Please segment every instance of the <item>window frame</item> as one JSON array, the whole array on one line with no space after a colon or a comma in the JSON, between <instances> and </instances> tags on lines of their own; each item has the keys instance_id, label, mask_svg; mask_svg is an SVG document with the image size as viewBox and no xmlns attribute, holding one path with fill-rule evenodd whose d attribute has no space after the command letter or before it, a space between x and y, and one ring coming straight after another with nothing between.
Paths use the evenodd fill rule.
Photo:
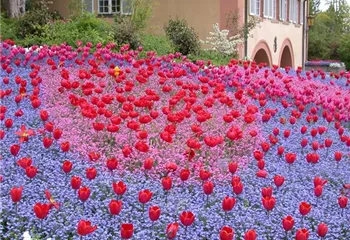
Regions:
<instances>
[{"instance_id":1,"label":"window frame","mask_svg":"<svg viewBox=\"0 0 350 240\"><path fill-rule=\"evenodd\" d=\"M252 15L260 17L261 9L261 0L250 0L250 7L249 5L250 11L250 15ZM254 6L254 9L252 9L252 6Z\"/></svg>"},{"instance_id":2,"label":"window frame","mask_svg":"<svg viewBox=\"0 0 350 240\"><path fill-rule=\"evenodd\" d=\"M264 7L263 16L268 19L276 19L276 12L277 0L264 0L264 4L263 5Z\"/></svg>"},{"instance_id":3,"label":"window frame","mask_svg":"<svg viewBox=\"0 0 350 240\"><path fill-rule=\"evenodd\" d=\"M108 15L119 14L123 14L122 11L122 0L115 0L116 2L115 6L116 10L114 13L112 10L112 1L114 0L98 0L98 9L97 13L100 15ZM101 5L101 1L108 1L108 12L102 12L100 11ZM119 12L118 9L118 5L119 7ZM104 4L103 7L104 8L105 8ZM119 1L119 5L118 3Z\"/></svg>"},{"instance_id":4,"label":"window frame","mask_svg":"<svg viewBox=\"0 0 350 240\"><path fill-rule=\"evenodd\" d=\"M283 21L287 21L288 15L288 0L280 0L279 11L279 20L285 22Z\"/></svg>"},{"instance_id":5,"label":"window frame","mask_svg":"<svg viewBox=\"0 0 350 240\"><path fill-rule=\"evenodd\" d=\"M298 19L298 1L296 0L289 0L289 22L293 23L297 23Z\"/></svg>"}]
</instances>

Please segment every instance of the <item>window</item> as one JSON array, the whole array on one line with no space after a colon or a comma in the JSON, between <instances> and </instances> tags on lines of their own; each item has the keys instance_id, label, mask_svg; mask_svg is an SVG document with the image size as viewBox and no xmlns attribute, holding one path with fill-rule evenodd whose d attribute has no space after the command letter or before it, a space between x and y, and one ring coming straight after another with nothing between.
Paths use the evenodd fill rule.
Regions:
<instances>
[{"instance_id":1,"label":"window","mask_svg":"<svg viewBox=\"0 0 350 240\"><path fill-rule=\"evenodd\" d=\"M298 1L296 0L290 0L289 15L289 21L295 23L296 23L298 19L297 20L298 16Z\"/></svg>"},{"instance_id":2,"label":"window","mask_svg":"<svg viewBox=\"0 0 350 240\"><path fill-rule=\"evenodd\" d=\"M264 17L272 19L275 19L276 17L276 0L265 0L264 3Z\"/></svg>"},{"instance_id":3,"label":"window","mask_svg":"<svg viewBox=\"0 0 350 240\"><path fill-rule=\"evenodd\" d=\"M94 1L92 0L85 0L83 1L85 5L86 6L84 6L86 10L87 11L91 13L95 12L94 11Z\"/></svg>"},{"instance_id":4,"label":"window","mask_svg":"<svg viewBox=\"0 0 350 240\"><path fill-rule=\"evenodd\" d=\"M280 11L279 17L280 15L280 20L285 21L287 20L287 0L280 0L280 6L279 13Z\"/></svg>"},{"instance_id":5,"label":"window","mask_svg":"<svg viewBox=\"0 0 350 240\"><path fill-rule=\"evenodd\" d=\"M303 24L305 16L304 15L303 7L301 3L300 6L300 24Z\"/></svg>"},{"instance_id":6,"label":"window","mask_svg":"<svg viewBox=\"0 0 350 240\"><path fill-rule=\"evenodd\" d=\"M250 11L251 15L261 16L260 15L260 0L250 0Z\"/></svg>"},{"instance_id":7,"label":"window","mask_svg":"<svg viewBox=\"0 0 350 240\"><path fill-rule=\"evenodd\" d=\"M132 0L99 0L98 3L98 13L101 14L113 14L118 13L125 14L127 15L132 13Z\"/></svg>"}]
</instances>

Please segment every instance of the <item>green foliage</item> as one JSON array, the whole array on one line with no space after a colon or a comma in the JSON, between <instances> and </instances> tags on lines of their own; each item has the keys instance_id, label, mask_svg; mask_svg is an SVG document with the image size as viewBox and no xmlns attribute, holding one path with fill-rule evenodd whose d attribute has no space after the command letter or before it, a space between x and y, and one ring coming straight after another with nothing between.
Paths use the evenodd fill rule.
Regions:
<instances>
[{"instance_id":1,"label":"green foliage","mask_svg":"<svg viewBox=\"0 0 350 240\"><path fill-rule=\"evenodd\" d=\"M198 54L194 55L188 55L187 58L194 62L198 60L212 61L212 64L219 66L222 65L227 65L233 57L231 56L232 57L222 54L221 54L215 51L209 51L201 50Z\"/></svg>"},{"instance_id":2,"label":"green foliage","mask_svg":"<svg viewBox=\"0 0 350 240\"><path fill-rule=\"evenodd\" d=\"M97 18L92 14L88 13L84 13L79 17L74 20L66 22L61 21L57 21L41 26L42 35L31 35L18 42L24 46L28 46L38 44L57 45L65 42L70 45L75 46L77 39L85 43L90 42L94 44L100 43L105 43L113 41L111 34L111 26L106 22L101 19Z\"/></svg>"},{"instance_id":3,"label":"green foliage","mask_svg":"<svg viewBox=\"0 0 350 240\"><path fill-rule=\"evenodd\" d=\"M69 7L70 18L74 19L77 18L81 17L84 12L86 9L86 7L84 1L80 0L70 0L69 4L68 8Z\"/></svg>"},{"instance_id":4,"label":"green foliage","mask_svg":"<svg viewBox=\"0 0 350 240\"><path fill-rule=\"evenodd\" d=\"M40 0L31 0L28 4L28 8L29 8L25 15L19 19L19 35L21 38L25 38L27 36L31 35L35 35L40 36L42 33L42 26L46 24L52 20L52 15L49 11L49 5L52 4L52 1Z\"/></svg>"},{"instance_id":5,"label":"green foliage","mask_svg":"<svg viewBox=\"0 0 350 240\"><path fill-rule=\"evenodd\" d=\"M338 53L340 57L341 60L345 63L346 67L346 69L350 70L350 33L348 33L343 35L340 42L340 46L338 49Z\"/></svg>"},{"instance_id":6,"label":"green foliage","mask_svg":"<svg viewBox=\"0 0 350 240\"><path fill-rule=\"evenodd\" d=\"M140 37L136 27L135 26L132 22L130 17L128 16L118 16L115 18L115 22L113 28L113 36L118 46L121 46L125 44L129 44L131 49L136 49L140 44Z\"/></svg>"},{"instance_id":7,"label":"green foliage","mask_svg":"<svg viewBox=\"0 0 350 240\"><path fill-rule=\"evenodd\" d=\"M130 15L115 15L113 27L113 35L116 42L119 46L126 44L129 44L132 49L136 49L141 43L140 37L147 26L148 22L151 17L153 13L153 9L152 0L127 0L125 3L127 4L126 9L129 5L133 13Z\"/></svg>"},{"instance_id":8,"label":"green foliage","mask_svg":"<svg viewBox=\"0 0 350 240\"><path fill-rule=\"evenodd\" d=\"M193 27L189 27L187 23L184 19L181 20L177 18L175 19L170 19L168 23L164 28L167 37L172 43L175 50L185 55L190 54L196 54L198 53L200 49L200 45L199 38Z\"/></svg>"},{"instance_id":9,"label":"green foliage","mask_svg":"<svg viewBox=\"0 0 350 240\"><path fill-rule=\"evenodd\" d=\"M311 28L309 32L309 38L308 55L310 60L317 59L336 60L340 60L346 62L348 61L349 44L348 42L350 26L349 20L350 12L350 7L346 3L340 5L335 9L334 5L330 4L328 10L317 15L314 25Z\"/></svg>"},{"instance_id":10,"label":"green foliage","mask_svg":"<svg viewBox=\"0 0 350 240\"><path fill-rule=\"evenodd\" d=\"M144 34L141 38L141 44L145 52L149 51L153 51L155 52L160 56L169 54L174 52L174 50L171 45L171 44L167 38L163 36L157 36L148 34Z\"/></svg>"},{"instance_id":11,"label":"green foliage","mask_svg":"<svg viewBox=\"0 0 350 240\"><path fill-rule=\"evenodd\" d=\"M131 20L137 31L140 32L144 30L147 26L149 21L153 14L153 1L151 0L129 0L127 1L132 1L132 6L133 12L131 16Z\"/></svg>"},{"instance_id":12,"label":"green foliage","mask_svg":"<svg viewBox=\"0 0 350 240\"><path fill-rule=\"evenodd\" d=\"M11 19L6 17L5 14L1 14L0 17L0 26L1 24L0 33L2 39L9 39L16 40L18 37L18 31L19 27L18 22L16 19Z\"/></svg>"}]
</instances>

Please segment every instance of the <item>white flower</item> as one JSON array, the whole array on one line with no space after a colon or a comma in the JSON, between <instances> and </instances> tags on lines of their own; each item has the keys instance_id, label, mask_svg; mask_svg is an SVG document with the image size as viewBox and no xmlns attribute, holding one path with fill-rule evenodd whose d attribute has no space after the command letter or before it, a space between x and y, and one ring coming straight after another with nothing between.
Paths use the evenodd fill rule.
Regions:
<instances>
[{"instance_id":1,"label":"white flower","mask_svg":"<svg viewBox=\"0 0 350 240\"><path fill-rule=\"evenodd\" d=\"M23 240L32 240L31 235L30 237L29 231L27 231L23 233Z\"/></svg>"},{"instance_id":2,"label":"white flower","mask_svg":"<svg viewBox=\"0 0 350 240\"><path fill-rule=\"evenodd\" d=\"M211 48L207 50L212 50L217 51L222 54L231 55L237 51L237 44L241 42L241 41L238 36L233 36L229 37L229 30L224 29L222 30L219 29L219 24L218 23L214 24L213 25L214 32L210 32L210 34L209 38L208 36L206 41L200 41L205 44L211 45Z\"/></svg>"}]
</instances>

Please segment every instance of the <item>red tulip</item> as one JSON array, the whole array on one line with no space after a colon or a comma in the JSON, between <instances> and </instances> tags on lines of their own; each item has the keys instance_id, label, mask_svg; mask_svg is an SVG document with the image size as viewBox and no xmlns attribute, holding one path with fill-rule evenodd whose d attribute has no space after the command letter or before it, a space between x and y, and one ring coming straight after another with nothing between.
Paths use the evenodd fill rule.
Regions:
<instances>
[{"instance_id":1,"label":"red tulip","mask_svg":"<svg viewBox=\"0 0 350 240\"><path fill-rule=\"evenodd\" d=\"M267 211L271 211L274 207L276 202L276 199L273 197L264 197L263 196L262 201L264 207Z\"/></svg>"},{"instance_id":2,"label":"red tulip","mask_svg":"<svg viewBox=\"0 0 350 240\"><path fill-rule=\"evenodd\" d=\"M167 163L165 167L168 173L169 172L175 172L177 170L177 166L176 163L172 162L168 162L170 163Z\"/></svg>"},{"instance_id":3,"label":"red tulip","mask_svg":"<svg viewBox=\"0 0 350 240\"><path fill-rule=\"evenodd\" d=\"M26 175L31 179L35 177L37 173L37 168L33 166L30 166L26 168Z\"/></svg>"},{"instance_id":4,"label":"red tulip","mask_svg":"<svg viewBox=\"0 0 350 240\"><path fill-rule=\"evenodd\" d=\"M163 188L165 191L169 191L171 189L172 185L172 179L168 176L164 177L162 180L162 184Z\"/></svg>"},{"instance_id":5,"label":"red tulip","mask_svg":"<svg viewBox=\"0 0 350 240\"><path fill-rule=\"evenodd\" d=\"M23 186L22 186L18 188L13 187L10 191L10 195L13 202L16 203L20 201L22 197L22 194Z\"/></svg>"},{"instance_id":6,"label":"red tulip","mask_svg":"<svg viewBox=\"0 0 350 240\"><path fill-rule=\"evenodd\" d=\"M112 215L118 215L120 212L122 208L122 202L117 200L112 199L109 204L109 210Z\"/></svg>"},{"instance_id":7,"label":"red tulip","mask_svg":"<svg viewBox=\"0 0 350 240\"><path fill-rule=\"evenodd\" d=\"M88 187L84 186L80 188L79 188L78 192L78 196L80 200L84 202L89 198L90 194L90 189Z\"/></svg>"},{"instance_id":8,"label":"red tulip","mask_svg":"<svg viewBox=\"0 0 350 240\"><path fill-rule=\"evenodd\" d=\"M49 211L51 208L50 204L45 204L37 203L35 204L33 209L35 214L37 218L42 219L46 218L49 212Z\"/></svg>"},{"instance_id":9,"label":"red tulip","mask_svg":"<svg viewBox=\"0 0 350 240\"><path fill-rule=\"evenodd\" d=\"M322 223L320 223L317 228L317 232L318 236L322 237L321 238L325 237L328 231L328 228L326 224Z\"/></svg>"},{"instance_id":10,"label":"red tulip","mask_svg":"<svg viewBox=\"0 0 350 240\"><path fill-rule=\"evenodd\" d=\"M262 178L266 178L268 174L266 170L258 170L256 174L256 176Z\"/></svg>"},{"instance_id":11,"label":"red tulip","mask_svg":"<svg viewBox=\"0 0 350 240\"><path fill-rule=\"evenodd\" d=\"M76 190L80 188L81 184L81 178L76 176L73 176L71 179L71 185L74 190Z\"/></svg>"},{"instance_id":12,"label":"red tulip","mask_svg":"<svg viewBox=\"0 0 350 240\"><path fill-rule=\"evenodd\" d=\"M282 224L285 231L289 231L293 228L294 224L294 219L290 216L288 216L282 219Z\"/></svg>"},{"instance_id":13,"label":"red tulip","mask_svg":"<svg viewBox=\"0 0 350 240\"><path fill-rule=\"evenodd\" d=\"M240 182L235 182L233 185L233 192L238 195L242 193L243 189L243 184Z\"/></svg>"},{"instance_id":14,"label":"red tulip","mask_svg":"<svg viewBox=\"0 0 350 240\"><path fill-rule=\"evenodd\" d=\"M185 211L180 214L180 220L183 225L187 227L191 225L194 221L195 220L195 216L192 212L188 211Z\"/></svg>"},{"instance_id":15,"label":"red tulip","mask_svg":"<svg viewBox=\"0 0 350 240\"><path fill-rule=\"evenodd\" d=\"M86 171L86 176L89 180L93 180L96 176L97 175L97 171L96 169L92 167L93 168L87 168Z\"/></svg>"},{"instance_id":16,"label":"red tulip","mask_svg":"<svg viewBox=\"0 0 350 240\"><path fill-rule=\"evenodd\" d=\"M294 161L296 160L296 154L292 153L286 153L285 158L287 162L287 163L291 164L295 162Z\"/></svg>"},{"instance_id":17,"label":"red tulip","mask_svg":"<svg viewBox=\"0 0 350 240\"><path fill-rule=\"evenodd\" d=\"M338 163L342 158L342 153L340 152L335 152L334 154L334 158Z\"/></svg>"},{"instance_id":18,"label":"red tulip","mask_svg":"<svg viewBox=\"0 0 350 240\"><path fill-rule=\"evenodd\" d=\"M118 165L118 163L117 159L113 158L109 159L108 159L106 163L107 167L110 171L112 171L116 169Z\"/></svg>"},{"instance_id":19,"label":"red tulip","mask_svg":"<svg viewBox=\"0 0 350 240\"><path fill-rule=\"evenodd\" d=\"M119 196L123 195L126 192L127 188L125 184L121 181L117 182L119 183L113 183L112 186L115 193Z\"/></svg>"},{"instance_id":20,"label":"red tulip","mask_svg":"<svg viewBox=\"0 0 350 240\"><path fill-rule=\"evenodd\" d=\"M301 202L300 207L299 205L299 210L301 214L302 215L304 216L308 214L311 210L312 206L306 202Z\"/></svg>"},{"instance_id":21,"label":"red tulip","mask_svg":"<svg viewBox=\"0 0 350 240\"><path fill-rule=\"evenodd\" d=\"M209 179L211 175L212 174L208 171L201 169L200 172L200 179L203 181L205 181Z\"/></svg>"},{"instance_id":22,"label":"red tulip","mask_svg":"<svg viewBox=\"0 0 350 240\"><path fill-rule=\"evenodd\" d=\"M262 188L262 197L272 197L273 192L273 188L271 187L265 187L267 188Z\"/></svg>"},{"instance_id":23,"label":"red tulip","mask_svg":"<svg viewBox=\"0 0 350 240\"><path fill-rule=\"evenodd\" d=\"M85 236L92 233L93 232L97 229L97 226L91 226L91 222L90 221L80 220L77 226L77 233L81 236Z\"/></svg>"},{"instance_id":24,"label":"red tulip","mask_svg":"<svg viewBox=\"0 0 350 240\"><path fill-rule=\"evenodd\" d=\"M123 223L125 224L121 224L121 238L124 239L130 239L133 235L133 224L127 224Z\"/></svg>"},{"instance_id":25,"label":"red tulip","mask_svg":"<svg viewBox=\"0 0 350 240\"><path fill-rule=\"evenodd\" d=\"M62 152L68 152L70 148L70 142L66 141L68 142L65 142L61 143L61 148Z\"/></svg>"},{"instance_id":26,"label":"red tulip","mask_svg":"<svg viewBox=\"0 0 350 240\"><path fill-rule=\"evenodd\" d=\"M346 208L348 203L348 198L345 196L340 196L338 199L338 203L340 208Z\"/></svg>"},{"instance_id":27,"label":"red tulip","mask_svg":"<svg viewBox=\"0 0 350 240\"><path fill-rule=\"evenodd\" d=\"M236 199L235 198L231 198L227 196L223 199L222 206L222 207L225 212L230 211L232 210L236 202Z\"/></svg>"},{"instance_id":28,"label":"red tulip","mask_svg":"<svg viewBox=\"0 0 350 240\"><path fill-rule=\"evenodd\" d=\"M254 230L250 230L246 232L244 236L244 240L256 240L257 236L256 231Z\"/></svg>"},{"instance_id":29,"label":"red tulip","mask_svg":"<svg viewBox=\"0 0 350 240\"><path fill-rule=\"evenodd\" d=\"M264 156L264 153L261 152L257 150L255 151L254 151L253 155L254 153L254 158L257 160L262 160Z\"/></svg>"},{"instance_id":30,"label":"red tulip","mask_svg":"<svg viewBox=\"0 0 350 240\"><path fill-rule=\"evenodd\" d=\"M138 141L137 143L136 141L135 147L138 151L143 152L145 153L149 151L149 147L146 142L142 141Z\"/></svg>"},{"instance_id":31,"label":"red tulip","mask_svg":"<svg viewBox=\"0 0 350 240\"><path fill-rule=\"evenodd\" d=\"M319 177L315 177L313 181L314 185L315 188L320 185L323 186L327 183L327 180L325 180Z\"/></svg>"},{"instance_id":32,"label":"red tulip","mask_svg":"<svg viewBox=\"0 0 350 240\"><path fill-rule=\"evenodd\" d=\"M295 240L307 240L309 237L309 233L307 229L298 229L296 233L296 237Z\"/></svg>"},{"instance_id":33,"label":"red tulip","mask_svg":"<svg viewBox=\"0 0 350 240\"><path fill-rule=\"evenodd\" d=\"M150 201L151 198L153 194L150 190L146 189L147 190L143 190L139 192L138 197L139 202L143 204L148 203L146 202Z\"/></svg>"},{"instance_id":34,"label":"red tulip","mask_svg":"<svg viewBox=\"0 0 350 240\"><path fill-rule=\"evenodd\" d=\"M41 120L45 122L46 121L47 121L49 116L47 111L45 110L40 110L40 116Z\"/></svg>"},{"instance_id":35,"label":"red tulip","mask_svg":"<svg viewBox=\"0 0 350 240\"><path fill-rule=\"evenodd\" d=\"M151 221L157 221L159 219L161 212L160 208L157 206L151 206L149 209L149 217Z\"/></svg>"},{"instance_id":36,"label":"red tulip","mask_svg":"<svg viewBox=\"0 0 350 240\"><path fill-rule=\"evenodd\" d=\"M331 146L333 142L331 139L325 139L325 145L327 148L331 147Z\"/></svg>"},{"instance_id":37,"label":"red tulip","mask_svg":"<svg viewBox=\"0 0 350 240\"><path fill-rule=\"evenodd\" d=\"M180 179L183 181L187 181L190 175L190 171L187 169L182 169L180 173Z\"/></svg>"},{"instance_id":38,"label":"red tulip","mask_svg":"<svg viewBox=\"0 0 350 240\"><path fill-rule=\"evenodd\" d=\"M20 149L20 145L15 144L10 147L10 151L13 156L17 156L18 153Z\"/></svg>"},{"instance_id":39,"label":"red tulip","mask_svg":"<svg viewBox=\"0 0 350 240\"><path fill-rule=\"evenodd\" d=\"M44 126L47 131L49 132L53 132L53 128L54 126L52 122L46 122Z\"/></svg>"},{"instance_id":40,"label":"red tulip","mask_svg":"<svg viewBox=\"0 0 350 240\"><path fill-rule=\"evenodd\" d=\"M237 162L230 162L228 166L229 170L229 171L231 174L235 174L235 173L237 170L238 166Z\"/></svg>"},{"instance_id":41,"label":"red tulip","mask_svg":"<svg viewBox=\"0 0 350 240\"><path fill-rule=\"evenodd\" d=\"M18 160L17 163L18 165L24 169L25 169L30 166L31 166L32 162L32 159L30 158L22 158Z\"/></svg>"},{"instance_id":42,"label":"red tulip","mask_svg":"<svg viewBox=\"0 0 350 240\"><path fill-rule=\"evenodd\" d=\"M11 119L6 119L4 123L5 127L7 128L11 128L13 125L13 120Z\"/></svg>"},{"instance_id":43,"label":"red tulip","mask_svg":"<svg viewBox=\"0 0 350 240\"><path fill-rule=\"evenodd\" d=\"M176 236L178 231L179 225L176 221L175 223L168 224L167 228L166 229L166 235L168 239L174 239Z\"/></svg>"},{"instance_id":44,"label":"red tulip","mask_svg":"<svg viewBox=\"0 0 350 240\"><path fill-rule=\"evenodd\" d=\"M208 181L204 183L203 186L203 190L206 195L208 195L212 194L214 188L214 184L210 181Z\"/></svg>"},{"instance_id":45,"label":"red tulip","mask_svg":"<svg viewBox=\"0 0 350 240\"><path fill-rule=\"evenodd\" d=\"M144 164L143 165L145 170L151 170L153 166L154 162L155 161L151 158L148 158L144 160Z\"/></svg>"},{"instance_id":46,"label":"red tulip","mask_svg":"<svg viewBox=\"0 0 350 240\"><path fill-rule=\"evenodd\" d=\"M231 227L225 226L223 227L222 227L219 234L220 238L220 240L232 240L234 236L234 231Z\"/></svg>"},{"instance_id":47,"label":"red tulip","mask_svg":"<svg viewBox=\"0 0 350 240\"><path fill-rule=\"evenodd\" d=\"M44 137L42 141L43 141L43 144L46 149L48 149L52 144L53 143L53 139L46 137Z\"/></svg>"},{"instance_id":48,"label":"red tulip","mask_svg":"<svg viewBox=\"0 0 350 240\"><path fill-rule=\"evenodd\" d=\"M314 188L314 193L316 197L320 197L322 194L323 190L323 186L321 185L319 185Z\"/></svg>"},{"instance_id":49,"label":"red tulip","mask_svg":"<svg viewBox=\"0 0 350 240\"><path fill-rule=\"evenodd\" d=\"M56 140L60 139L62 135L62 131L59 129L55 129L53 132L53 136L55 140Z\"/></svg>"},{"instance_id":50,"label":"red tulip","mask_svg":"<svg viewBox=\"0 0 350 240\"><path fill-rule=\"evenodd\" d=\"M67 174L72 170L72 166L73 166L72 162L71 162L67 160L63 162L63 166L62 167L63 171Z\"/></svg>"},{"instance_id":51,"label":"red tulip","mask_svg":"<svg viewBox=\"0 0 350 240\"><path fill-rule=\"evenodd\" d=\"M257 163L259 169L262 170L264 169L265 165L265 161L263 160L259 160Z\"/></svg>"},{"instance_id":52,"label":"red tulip","mask_svg":"<svg viewBox=\"0 0 350 240\"><path fill-rule=\"evenodd\" d=\"M274 176L274 182L277 187L279 187L283 185L284 181L284 177L279 175L275 175L277 176Z\"/></svg>"}]
</instances>

